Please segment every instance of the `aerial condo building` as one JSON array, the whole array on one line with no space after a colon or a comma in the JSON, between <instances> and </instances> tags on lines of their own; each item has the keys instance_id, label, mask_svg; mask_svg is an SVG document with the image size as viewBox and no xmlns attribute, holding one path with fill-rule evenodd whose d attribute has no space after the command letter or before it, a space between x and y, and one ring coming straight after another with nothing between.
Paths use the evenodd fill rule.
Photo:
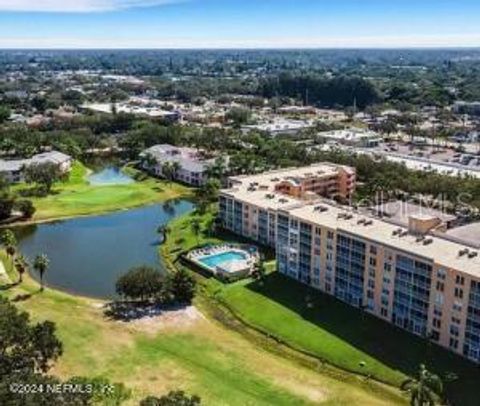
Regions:
<instances>
[{"instance_id":1,"label":"aerial condo building","mask_svg":"<svg viewBox=\"0 0 480 406\"><path fill-rule=\"evenodd\" d=\"M366 214L345 206L338 205L330 199L347 200L355 189L355 169L329 164L320 164L315 166L270 172L257 175L232 177L228 189L222 190L220 197L220 217L226 229L275 248L279 272L348 303L410 332L429 339L476 362L480 362L480 259L476 248L467 242L449 237L436 229L440 222L431 215L414 214L410 216L407 224L399 224L392 220Z\"/></svg>"}]
</instances>

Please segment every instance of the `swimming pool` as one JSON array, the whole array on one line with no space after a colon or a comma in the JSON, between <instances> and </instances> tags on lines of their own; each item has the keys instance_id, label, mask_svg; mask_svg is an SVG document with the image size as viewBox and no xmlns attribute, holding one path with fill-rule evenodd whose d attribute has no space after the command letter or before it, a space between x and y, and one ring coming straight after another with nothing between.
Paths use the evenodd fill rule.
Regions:
<instances>
[{"instance_id":1,"label":"swimming pool","mask_svg":"<svg viewBox=\"0 0 480 406\"><path fill-rule=\"evenodd\" d=\"M214 268L222 264L229 262L241 260L244 261L247 259L247 255L241 252L237 251L228 251L215 254L211 255L197 259L202 263L210 268Z\"/></svg>"}]
</instances>

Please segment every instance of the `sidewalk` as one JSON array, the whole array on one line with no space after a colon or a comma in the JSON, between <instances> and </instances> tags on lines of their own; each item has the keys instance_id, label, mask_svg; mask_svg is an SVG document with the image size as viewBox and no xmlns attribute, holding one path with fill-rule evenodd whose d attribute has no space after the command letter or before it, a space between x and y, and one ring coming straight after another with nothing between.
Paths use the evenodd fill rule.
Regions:
<instances>
[{"instance_id":1,"label":"sidewalk","mask_svg":"<svg viewBox=\"0 0 480 406\"><path fill-rule=\"evenodd\" d=\"M10 281L8 274L7 274L3 263L0 259L0 281L4 281L9 283Z\"/></svg>"}]
</instances>

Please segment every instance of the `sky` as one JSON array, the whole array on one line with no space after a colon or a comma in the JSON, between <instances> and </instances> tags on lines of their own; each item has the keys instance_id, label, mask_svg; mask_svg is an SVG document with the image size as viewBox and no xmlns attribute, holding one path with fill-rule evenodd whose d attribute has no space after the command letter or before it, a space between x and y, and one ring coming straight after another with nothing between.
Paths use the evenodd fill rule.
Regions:
<instances>
[{"instance_id":1,"label":"sky","mask_svg":"<svg viewBox=\"0 0 480 406\"><path fill-rule=\"evenodd\" d=\"M0 48L392 48L415 47L480 47L480 0L0 0Z\"/></svg>"}]
</instances>

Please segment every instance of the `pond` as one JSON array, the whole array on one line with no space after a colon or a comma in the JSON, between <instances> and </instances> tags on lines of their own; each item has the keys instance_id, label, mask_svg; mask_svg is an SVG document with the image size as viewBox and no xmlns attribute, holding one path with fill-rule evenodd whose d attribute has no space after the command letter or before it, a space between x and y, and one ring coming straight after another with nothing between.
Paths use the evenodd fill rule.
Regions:
<instances>
[{"instance_id":1,"label":"pond","mask_svg":"<svg viewBox=\"0 0 480 406\"><path fill-rule=\"evenodd\" d=\"M91 185L95 185L99 186L104 185L110 185L129 184L135 182L132 178L123 172L116 166L109 166L103 168L99 171L92 174L88 177L88 180Z\"/></svg>"},{"instance_id":2,"label":"pond","mask_svg":"<svg viewBox=\"0 0 480 406\"><path fill-rule=\"evenodd\" d=\"M158 226L169 222L174 218L193 210L193 204L185 200L179 200L100 216L79 218L56 222L23 227L18 230L19 250L32 262L36 255L42 253L46 254L50 260L50 266L45 275L46 285L81 295L102 298L113 298L115 294L115 283L118 277L132 267L145 264L163 269L158 253L158 247L161 237L157 232ZM32 276L38 280L37 275L32 271Z\"/></svg>"}]
</instances>

